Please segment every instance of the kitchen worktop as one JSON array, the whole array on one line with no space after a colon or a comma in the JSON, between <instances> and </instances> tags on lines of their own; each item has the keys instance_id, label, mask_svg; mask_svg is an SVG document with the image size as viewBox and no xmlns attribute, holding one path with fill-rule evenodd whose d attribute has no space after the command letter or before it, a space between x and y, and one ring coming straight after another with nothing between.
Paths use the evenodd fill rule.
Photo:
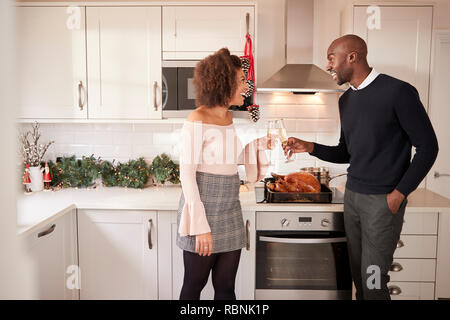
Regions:
<instances>
[{"instance_id":1,"label":"kitchen worktop","mask_svg":"<svg viewBox=\"0 0 450 320\"><path fill-rule=\"evenodd\" d=\"M148 210L173 211L178 209L178 203L182 189L178 186L165 186L163 187L150 187L143 189L136 189L116 187L100 187L93 189L79 188L69 188L56 191L42 191L27 195L20 195L17 202L18 228L18 234L28 234L75 208L84 209L129 210ZM324 211L343 212L343 204L257 204L255 200L255 194L251 186L248 191L240 193L241 204L243 211ZM407 212L450 212L450 200L426 189L417 189L408 198Z\"/></svg>"}]
</instances>

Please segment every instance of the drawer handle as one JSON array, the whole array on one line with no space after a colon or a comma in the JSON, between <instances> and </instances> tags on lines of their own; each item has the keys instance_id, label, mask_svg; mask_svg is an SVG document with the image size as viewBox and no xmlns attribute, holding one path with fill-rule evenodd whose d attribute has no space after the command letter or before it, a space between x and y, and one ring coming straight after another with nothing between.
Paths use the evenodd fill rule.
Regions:
<instances>
[{"instance_id":1,"label":"drawer handle","mask_svg":"<svg viewBox=\"0 0 450 320\"><path fill-rule=\"evenodd\" d=\"M248 219L246 222L246 236L247 240L246 249L248 251L250 251L250 222Z\"/></svg>"},{"instance_id":2,"label":"drawer handle","mask_svg":"<svg viewBox=\"0 0 450 320\"><path fill-rule=\"evenodd\" d=\"M56 226L54 223L50 228L46 230L39 233L38 232L38 236L37 234L38 238L42 237L49 234L53 232L56 227Z\"/></svg>"},{"instance_id":3,"label":"drawer handle","mask_svg":"<svg viewBox=\"0 0 450 320\"><path fill-rule=\"evenodd\" d=\"M395 286L390 286L388 287L390 295L400 295L402 292L400 287L393 285Z\"/></svg>"},{"instance_id":4,"label":"drawer handle","mask_svg":"<svg viewBox=\"0 0 450 320\"><path fill-rule=\"evenodd\" d=\"M399 271L403 270L403 268L401 264L396 262L395 262L391 265L390 270L390 271L397 272L401 272Z\"/></svg>"},{"instance_id":5,"label":"drawer handle","mask_svg":"<svg viewBox=\"0 0 450 320\"><path fill-rule=\"evenodd\" d=\"M405 246L404 242L401 240L399 240L397 244L397 248L400 248Z\"/></svg>"},{"instance_id":6,"label":"drawer handle","mask_svg":"<svg viewBox=\"0 0 450 320\"><path fill-rule=\"evenodd\" d=\"M149 250L153 249L152 248L151 233L152 225L153 227L152 219L149 219L148 224L148 242Z\"/></svg>"}]
</instances>

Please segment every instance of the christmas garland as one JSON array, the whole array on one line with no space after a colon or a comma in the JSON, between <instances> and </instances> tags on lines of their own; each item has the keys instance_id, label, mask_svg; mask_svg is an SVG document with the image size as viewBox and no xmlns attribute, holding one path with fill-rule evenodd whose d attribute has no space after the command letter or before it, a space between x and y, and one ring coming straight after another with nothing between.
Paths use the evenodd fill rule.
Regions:
<instances>
[{"instance_id":1,"label":"christmas garland","mask_svg":"<svg viewBox=\"0 0 450 320\"><path fill-rule=\"evenodd\" d=\"M136 160L131 160L126 163L119 163L116 165L108 161L103 161L100 165L100 173L102 177L102 181L104 186L115 186L137 188L144 188L149 178L150 174L145 160L142 157Z\"/></svg>"},{"instance_id":2,"label":"christmas garland","mask_svg":"<svg viewBox=\"0 0 450 320\"><path fill-rule=\"evenodd\" d=\"M162 154L154 159L149 167L142 156L136 160L131 160L125 163L119 163L115 164L115 160L112 162L95 158L93 154L89 157L82 156L82 159L76 159L75 155L68 157L64 157L58 158L57 162L48 161L51 177L51 186L56 189L60 188L75 187L94 187L96 178L101 178L104 186L109 187L115 187L144 188L150 177L159 184L163 184L168 181L174 184L179 183L179 165L173 162L168 155ZM42 168L46 164L42 162L41 164Z\"/></svg>"},{"instance_id":3,"label":"christmas garland","mask_svg":"<svg viewBox=\"0 0 450 320\"><path fill-rule=\"evenodd\" d=\"M83 156L82 159L76 159L75 155L68 157L62 157L60 161L53 163L53 161L48 161L52 181L51 184L52 187L60 187L64 188L69 187L89 187L94 185L95 181L99 176L99 165L101 161L100 158L97 159L92 155L88 157Z\"/></svg>"},{"instance_id":4,"label":"christmas garland","mask_svg":"<svg viewBox=\"0 0 450 320\"><path fill-rule=\"evenodd\" d=\"M163 184L168 181L174 184L180 183L179 176L180 175L179 170L179 165L174 163L169 156L164 153L154 158L150 167L150 171L154 179L158 184Z\"/></svg>"}]
</instances>

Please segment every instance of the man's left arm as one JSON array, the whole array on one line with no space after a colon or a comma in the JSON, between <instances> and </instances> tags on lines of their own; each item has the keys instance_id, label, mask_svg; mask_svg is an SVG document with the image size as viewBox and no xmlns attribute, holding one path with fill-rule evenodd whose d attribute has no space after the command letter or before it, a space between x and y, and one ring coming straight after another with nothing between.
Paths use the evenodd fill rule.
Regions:
<instances>
[{"instance_id":1,"label":"man's left arm","mask_svg":"<svg viewBox=\"0 0 450 320\"><path fill-rule=\"evenodd\" d=\"M412 144L415 148L416 152L407 170L393 192L388 197L388 203L391 202L393 207L398 210L397 204L400 200L400 205L404 197L406 197L417 188L420 183L425 177L433 165L438 153L438 145L437 138L427 113L423 105L420 100L418 92L412 85L405 83L402 87L399 93L399 100L395 107L395 111L401 126L408 136Z\"/></svg>"}]
</instances>

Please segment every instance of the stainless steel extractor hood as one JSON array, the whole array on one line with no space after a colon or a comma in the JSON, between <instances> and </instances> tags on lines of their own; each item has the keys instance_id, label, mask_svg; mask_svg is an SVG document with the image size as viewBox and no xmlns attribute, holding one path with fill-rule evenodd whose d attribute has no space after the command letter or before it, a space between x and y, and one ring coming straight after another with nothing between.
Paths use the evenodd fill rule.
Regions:
<instances>
[{"instance_id":1,"label":"stainless steel extractor hood","mask_svg":"<svg viewBox=\"0 0 450 320\"><path fill-rule=\"evenodd\" d=\"M313 64L287 64L257 88L257 92L282 92L305 93L328 92L326 93L335 92L342 92L346 90L346 88L342 86L338 86L329 74L325 71Z\"/></svg>"}]
</instances>

